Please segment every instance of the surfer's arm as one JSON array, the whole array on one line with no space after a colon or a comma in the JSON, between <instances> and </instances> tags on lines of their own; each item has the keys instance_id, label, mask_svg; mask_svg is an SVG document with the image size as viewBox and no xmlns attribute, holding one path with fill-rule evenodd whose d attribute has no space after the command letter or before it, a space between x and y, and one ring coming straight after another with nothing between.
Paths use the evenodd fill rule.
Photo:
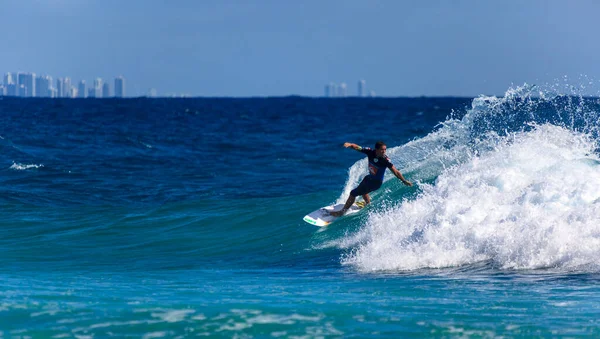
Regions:
<instances>
[{"instance_id":1,"label":"surfer's arm","mask_svg":"<svg viewBox=\"0 0 600 339\"><path fill-rule=\"evenodd\" d=\"M346 148L351 148L357 151L362 151L363 148L360 146L356 144L347 142L342 145Z\"/></svg>"},{"instance_id":2,"label":"surfer's arm","mask_svg":"<svg viewBox=\"0 0 600 339\"><path fill-rule=\"evenodd\" d=\"M408 186L412 186L412 183L404 178L401 172L396 169L394 165L390 169L397 178L401 180L404 185Z\"/></svg>"}]
</instances>

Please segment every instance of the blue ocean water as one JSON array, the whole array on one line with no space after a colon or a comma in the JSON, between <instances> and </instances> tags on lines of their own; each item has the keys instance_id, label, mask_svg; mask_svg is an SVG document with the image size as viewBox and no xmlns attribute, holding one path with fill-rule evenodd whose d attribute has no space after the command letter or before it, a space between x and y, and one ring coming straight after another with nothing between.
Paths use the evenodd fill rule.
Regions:
<instances>
[{"instance_id":1,"label":"blue ocean water","mask_svg":"<svg viewBox=\"0 0 600 339\"><path fill-rule=\"evenodd\" d=\"M525 86L509 89L503 97L453 98L308 98L66 99L0 98L0 338L71 338L298 337L519 337L600 335L600 177L598 100ZM378 139L387 142L390 159L415 186L405 187L389 173L382 188L373 194L373 203L358 215L346 217L325 229L303 223L302 216L320 207L343 200L368 171L362 154L341 147L347 141L371 147Z\"/></svg>"}]
</instances>

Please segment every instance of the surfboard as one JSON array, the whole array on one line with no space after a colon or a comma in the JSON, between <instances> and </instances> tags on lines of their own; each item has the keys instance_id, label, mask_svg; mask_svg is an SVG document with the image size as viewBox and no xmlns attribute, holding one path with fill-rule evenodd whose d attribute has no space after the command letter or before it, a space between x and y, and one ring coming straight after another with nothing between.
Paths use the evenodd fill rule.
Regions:
<instances>
[{"instance_id":1,"label":"surfboard","mask_svg":"<svg viewBox=\"0 0 600 339\"><path fill-rule=\"evenodd\" d=\"M324 207L314 211L304 217L303 220L308 223L320 227L324 227L329 225L341 217L336 217L329 214L329 212L341 210L345 204L338 204ZM345 216L351 215L357 213L365 207L365 203L362 201L358 202L355 202L347 211L344 215Z\"/></svg>"}]
</instances>

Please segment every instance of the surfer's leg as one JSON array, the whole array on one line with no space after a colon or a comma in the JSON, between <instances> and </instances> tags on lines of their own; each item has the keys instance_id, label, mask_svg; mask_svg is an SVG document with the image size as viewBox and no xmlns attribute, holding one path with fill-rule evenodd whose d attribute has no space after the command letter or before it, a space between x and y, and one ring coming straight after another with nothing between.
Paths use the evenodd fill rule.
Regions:
<instances>
[{"instance_id":1,"label":"surfer's leg","mask_svg":"<svg viewBox=\"0 0 600 339\"><path fill-rule=\"evenodd\" d=\"M365 202L365 204L368 204L366 205L370 204L371 200L370 201L370 197L368 193L363 195L362 196L362 197Z\"/></svg>"},{"instance_id":2,"label":"surfer's leg","mask_svg":"<svg viewBox=\"0 0 600 339\"><path fill-rule=\"evenodd\" d=\"M356 197L351 194L350 195L345 204L343 208L344 211L348 210L352 205L355 201Z\"/></svg>"},{"instance_id":3,"label":"surfer's leg","mask_svg":"<svg viewBox=\"0 0 600 339\"><path fill-rule=\"evenodd\" d=\"M361 182L358 187L352 190L342 210L334 212L330 212L330 214L337 217L343 215L352 205L355 202L356 196L367 194L370 191L369 188L370 183L369 176L366 176Z\"/></svg>"},{"instance_id":4,"label":"surfer's leg","mask_svg":"<svg viewBox=\"0 0 600 339\"><path fill-rule=\"evenodd\" d=\"M330 215L338 217L344 215L345 213L355 201L356 197L351 194L350 194L344 206L340 211L336 211L330 212Z\"/></svg>"},{"instance_id":5,"label":"surfer's leg","mask_svg":"<svg viewBox=\"0 0 600 339\"><path fill-rule=\"evenodd\" d=\"M364 200L366 205L370 204L371 201L369 193L374 191L380 188L382 183L377 181L373 181L371 180L365 190L364 193L361 192Z\"/></svg>"}]
</instances>

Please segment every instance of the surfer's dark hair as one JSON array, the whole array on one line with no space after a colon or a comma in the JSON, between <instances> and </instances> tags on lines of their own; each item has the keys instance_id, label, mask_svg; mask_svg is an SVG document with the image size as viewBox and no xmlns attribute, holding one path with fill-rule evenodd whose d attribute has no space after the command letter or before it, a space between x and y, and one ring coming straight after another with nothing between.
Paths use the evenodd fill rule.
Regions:
<instances>
[{"instance_id":1,"label":"surfer's dark hair","mask_svg":"<svg viewBox=\"0 0 600 339\"><path fill-rule=\"evenodd\" d=\"M383 146L387 146L386 145L383 141L377 141L375 145L375 149L379 149Z\"/></svg>"}]
</instances>

